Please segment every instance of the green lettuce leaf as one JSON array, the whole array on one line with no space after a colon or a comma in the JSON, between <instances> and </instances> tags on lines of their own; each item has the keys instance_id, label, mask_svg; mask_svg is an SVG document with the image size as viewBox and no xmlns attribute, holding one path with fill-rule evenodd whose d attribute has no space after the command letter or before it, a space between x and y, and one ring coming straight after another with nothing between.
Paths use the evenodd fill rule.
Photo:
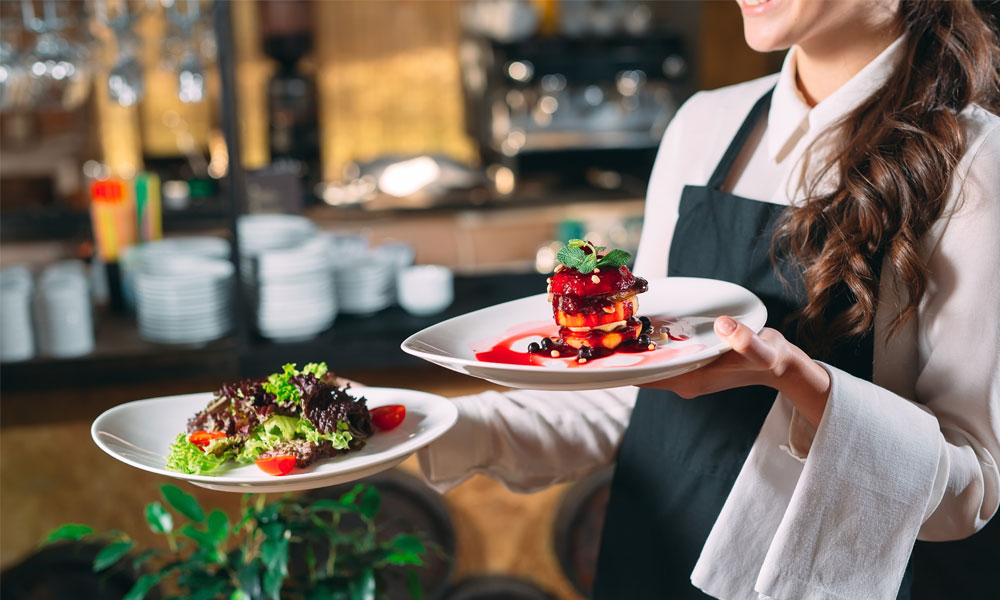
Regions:
<instances>
[{"instance_id":1,"label":"green lettuce leaf","mask_svg":"<svg viewBox=\"0 0 1000 600\"><path fill-rule=\"evenodd\" d=\"M276 373L269 375L267 380L263 385L264 390L275 395L277 404L284 406L300 403L301 399L299 391L290 381L292 377L304 374L313 374L318 380L329 370L324 362L319 363L307 363L301 371L297 370L295 363L284 364L282 373Z\"/></svg>"},{"instance_id":2,"label":"green lettuce leaf","mask_svg":"<svg viewBox=\"0 0 1000 600\"><path fill-rule=\"evenodd\" d=\"M323 441L330 441L335 449L348 449L353 436L349 433L347 423L338 423L337 431L326 434L319 432L308 420L296 417L276 415L253 429L236 457L237 462L244 463L252 462L258 458L260 454L284 442L295 440L300 440L317 443Z\"/></svg>"},{"instance_id":3,"label":"green lettuce leaf","mask_svg":"<svg viewBox=\"0 0 1000 600\"><path fill-rule=\"evenodd\" d=\"M168 469L188 474L203 474L211 472L221 467L236 456L234 446L238 441L234 438L221 438L211 441L204 451L196 445L190 442L186 433L180 433L171 445L169 451L166 464Z\"/></svg>"}]
</instances>

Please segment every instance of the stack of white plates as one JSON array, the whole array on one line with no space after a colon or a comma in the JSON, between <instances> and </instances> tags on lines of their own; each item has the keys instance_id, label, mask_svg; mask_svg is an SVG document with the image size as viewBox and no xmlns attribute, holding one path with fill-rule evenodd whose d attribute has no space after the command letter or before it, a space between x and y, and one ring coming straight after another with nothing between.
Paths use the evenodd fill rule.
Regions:
<instances>
[{"instance_id":1,"label":"stack of white plates","mask_svg":"<svg viewBox=\"0 0 1000 600\"><path fill-rule=\"evenodd\" d=\"M35 348L32 329L31 302L33 283L31 274L25 267L17 266L0 270L0 361L7 362L27 360L34 356Z\"/></svg>"},{"instance_id":2,"label":"stack of white plates","mask_svg":"<svg viewBox=\"0 0 1000 600\"><path fill-rule=\"evenodd\" d=\"M394 280L396 269L395 264L384 256L374 252L365 254L354 257L349 261L334 263L334 278L338 305L342 313L361 316L371 315L384 309L395 302Z\"/></svg>"},{"instance_id":3,"label":"stack of white plates","mask_svg":"<svg viewBox=\"0 0 1000 600\"><path fill-rule=\"evenodd\" d=\"M329 237L317 235L315 225L306 218L284 215L256 215L242 218L239 225L240 244L243 255L242 267L244 288L255 314L257 329L264 337L280 341L288 341L309 339L329 328L335 320L338 308L330 262L331 246Z\"/></svg>"},{"instance_id":4,"label":"stack of white plates","mask_svg":"<svg viewBox=\"0 0 1000 600\"><path fill-rule=\"evenodd\" d=\"M293 248L302 244L304 240L314 237L317 229L315 224L306 217L294 215L269 214L244 215L239 218L237 228L241 255L252 257L266 251Z\"/></svg>"},{"instance_id":5,"label":"stack of white plates","mask_svg":"<svg viewBox=\"0 0 1000 600\"><path fill-rule=\"evenodd\" d=\"M136 306L140 335L147 340L164 343L202 343L225 336L232 329L231 297L234 280L234 269L232 263L224 259L187 256L174 257L166 255L145 263L135 274Z\"/></svg>"},{"instance_id":6,"label":"stack of white plates","mask_svg":"<svg viewBox=\"0 0 1000 600\"><path fill-rule=\"evenodd\" d=\"M120 261L123 298L127 307L136 308L135 276L138 271L144 269L148 271L156 272L161 262L179 257L199 257L221 259L228 259L231 250L229 241L223 238L207 236L184 236L153 241L127 247L123 252Z\"/></svg>"}]
</instances>

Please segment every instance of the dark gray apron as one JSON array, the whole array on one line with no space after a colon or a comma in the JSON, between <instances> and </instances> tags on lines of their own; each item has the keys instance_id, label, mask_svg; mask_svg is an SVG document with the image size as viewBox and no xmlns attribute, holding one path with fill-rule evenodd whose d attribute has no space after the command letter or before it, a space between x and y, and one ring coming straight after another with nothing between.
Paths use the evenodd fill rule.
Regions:
<instances>
[{"instance_id":1,"label":"dark gray apron","mask_svg":"<svg viewBox=\"0 0 1000 600\"><path fill-rule=\"evenodd\" d=\"M618 457L600 548L594 598L609 600L655 598L683 599L708 597L690 583L690 576L701 550L775 398L776 390L760 386L739 388L687 400L664 390L641 389ZM684 187L669 257L669 275L714 278L736 283L752 291L765 302L768 312L767 326L780 330L795 344L794 332L785 327L788 317L802 305L802 282L789 270L785 273L790 285L782 284L770 260L770 242L783 206L735 196L721 190L728 173L757 122L768 112L771 91L756 102L706 185ZM859 377L871 381L873 343L870 335L832 349L825 360ZM830 311L840 311L850 295L839 294L840 301ZM908 598L909 579L907 575L899 598Z\"/></svg>"}]
</instances>

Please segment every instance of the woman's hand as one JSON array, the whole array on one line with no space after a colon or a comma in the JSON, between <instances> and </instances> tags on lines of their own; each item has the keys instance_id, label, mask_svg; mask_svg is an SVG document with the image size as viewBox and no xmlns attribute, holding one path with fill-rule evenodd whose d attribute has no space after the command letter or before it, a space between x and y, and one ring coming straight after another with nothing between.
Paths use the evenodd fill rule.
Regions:
<instances>
[{"instance_id":1,"label":"woman's hand","mask_svg":"<svg viewBox=\"0 0 1000 600\"><path fill-rule=\"evenodd\" d=\"M687 399L727 389L752 385L762 385L776 389L786 396L813 426L817 427L824 411L830 388L830 377L826 370L774 329L765 328L758 334L729 317L721 316L714 323L715 332L733 349L715 361L699 369L671 378L650 383L640 386L669 390Z\"/></svg>"}]
</instances>

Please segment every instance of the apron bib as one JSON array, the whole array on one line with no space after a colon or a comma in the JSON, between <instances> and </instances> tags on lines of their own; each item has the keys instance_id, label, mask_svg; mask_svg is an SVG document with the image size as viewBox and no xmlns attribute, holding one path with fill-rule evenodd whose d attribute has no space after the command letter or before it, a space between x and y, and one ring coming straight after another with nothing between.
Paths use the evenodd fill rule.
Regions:
<instances>
[{"instance_id":1,"label":"apron bib","mask_svg":"<svg viewBox=\"0 0 1000 600\"><path fill-rule=\"evenodd\" d=\"M755 386L728 390L687 400L667 391L641 389L618 457L601 542L594 597L602 600L656 598L682 599L709 598L690 583L690 573L777 394L772 388ZM784 206L736 196L722 191L727 175L759 119L768 113L771 90L755 104L726 151L706 186L686 186L683 190L668 262L670 276L708 277L736 283L754 292L768 308L767 326L780 330L794 344L794 331L784 331L787 318L803 304L802 281L788 273L786 285L775 272L770 257L770 243ZM873 341L870 335L835 348L828 362L859 377L871 381Z\"/></svg>"}]
</instances>

